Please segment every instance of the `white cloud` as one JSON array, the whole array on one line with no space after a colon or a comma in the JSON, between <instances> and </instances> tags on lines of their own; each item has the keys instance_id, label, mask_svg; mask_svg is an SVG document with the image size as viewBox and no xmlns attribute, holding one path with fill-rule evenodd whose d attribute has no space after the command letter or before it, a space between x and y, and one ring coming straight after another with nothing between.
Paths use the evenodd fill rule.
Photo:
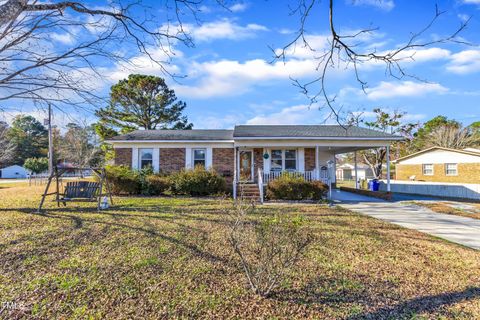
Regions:
<instances>
[{"instance_id":1,"label":"white cloud","mask_svg":"<svg viewBox=\"0 0 480 320\"><path fill-rule=\"evenodd\" d=\"M307 124L318 123L322 122L321 115L318 109L318 106L314 105L311 106L302 104L284 108L277 112L266 113L264 114L258 115L250 119L245 123L249 124Z\"/></svg>"},{"instance_id":2,"label":"white cloud","mask_svg":"<svg viewBox=\"0 0 480 320\"><path fill-rule=\"evenodd\" d=\"M470 19L470 16L466 14L459 14L457 15L459 19L463 22L469 21L467 20Z\"/></svg>"},{"instance_id":3,"label":"white cloud","mask_svg":"<svg viewBox=\"0 0 480 320\"><path fill-rule=\"evenodd\" d=\"M230 10L233 12L240 12L244 11L248 8L248 4L246 3L237 3L229 7L229 11Z\"/></svg>"},{"instance_id":4,"label":"white cloud","mask_svg":"<svg viewBox=\"0 0 480 320\"><path fill-rule=\"evenodd\" d=\"M463 0L463 3L468 4L480 4L480 0Z\"/></svg>"},{"instance_id":5,"label":"white cloud","mask_svg":"<svg viewBox=\"0 0 480 320\"><path fill-rule=\"evenodd\" d=\"M179 85L174 87L175 91L182 95L195 98L207 98L225 96L233 96L242 94L250 90L253 86L263 84L272 80L289 80L289 77L298 78L315 75L317 71L315 70L316 62L312 60L298 60L294 59L283 62L279 61L271 64L261 59L253 59L242 63L235 60L227 60L213 61L202 63L193 63L190 67L190 76L199 77L194 85Z\"/></svg>"},{"instance_id":6,"label":"white cloud","mask_svg":"<svg viewBox=\"0 0 480 320\"><path fill-rule=\"evenodd\" d=\"M227 19L223 19L217 21L205 23L199 26L189 25L188 24L183 26L184 30L192 36L196 41L205 42L220 39L238 40L255 37L258 32L268 31L269 29L262 25L253 23L242 26L235 23Z\"/></svg>"},{"instance_id":7,"label":"white cloud","mask_svg":"<svg viewBox=\"0 0 480 320\"><path fill-rule=\"evenodd\" d=\"M400 97L409 97L420 96L429 93L436 93L440 94L448 91L448 89L441 85L437 83L421 83L409 81L403 81L399 83L385 82L383 81L377 86L366 90L367 96L368 99L373 100Z\"/></svg>"},{"instance_id":8,"label":"white cloud","mask_svg":"<svg viewBox=\"0 0 480 320\"><path fill-rule=\"evenodd\" d=\"M385 11L389 11L393 9L395 6L395 4L393 0L348 0L346 1L355 4L353 5L364 6L373 6Z\"/></svg>"},{"instance_id":9,"label":"white cloud","mask_svg":"<svg viewBox=\"0 0 480 320\"><path fill-rule=\"evenodd\" d=\"M480 71L480 50L465 50L460 52L456 53L451 56L451 60L449 65L447 65L447 70L451 72L459 74L463 74L472 73Z\"/></svg>"},{"instance_id":10,"label":"white cloud","mask_svg":"<svg viewBox=\"0 0 480 320\"><path fill-rule=\"evenodd\" d=\"M53 41L59 42L63 44L68 45L73 44L75 41L75 39L73 35L69 33L61 33L63 34L57 33L53 33L49 35Z\"/></svg>"}]
</instances>

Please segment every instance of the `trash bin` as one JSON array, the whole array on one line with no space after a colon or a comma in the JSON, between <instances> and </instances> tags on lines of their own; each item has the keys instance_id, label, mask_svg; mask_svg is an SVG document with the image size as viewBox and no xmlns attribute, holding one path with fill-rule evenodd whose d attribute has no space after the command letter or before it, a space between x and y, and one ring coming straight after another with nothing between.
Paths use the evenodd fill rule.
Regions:
<instances>
[{"instance_id":1,"label":"trash bin","mask_svg":"<svg viewBox=\"0 0 480 320\"><path fill-rule=\"evenodd\" d=\"M372 191L379 191L379 188L380 184L378 180L376 179L374 179L369 182L369 190Z\"/></svg>"}]
</instances>

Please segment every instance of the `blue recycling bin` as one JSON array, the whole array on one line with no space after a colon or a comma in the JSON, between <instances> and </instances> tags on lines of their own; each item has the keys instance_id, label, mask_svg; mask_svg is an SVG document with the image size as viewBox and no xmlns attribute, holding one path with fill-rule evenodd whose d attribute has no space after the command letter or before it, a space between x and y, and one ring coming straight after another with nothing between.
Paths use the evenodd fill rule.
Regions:
<instances>
[{"instance_id":1,"label":"blue recycling bin","mask_svg":"<svg viewBox=\"0 0 480 320\"><path fill-rule=\"evenodd\" d=\"M379 191L380 182L376 179L374 179L369 182L369 190L372 191Z\"/></svg>"}]
</instances>

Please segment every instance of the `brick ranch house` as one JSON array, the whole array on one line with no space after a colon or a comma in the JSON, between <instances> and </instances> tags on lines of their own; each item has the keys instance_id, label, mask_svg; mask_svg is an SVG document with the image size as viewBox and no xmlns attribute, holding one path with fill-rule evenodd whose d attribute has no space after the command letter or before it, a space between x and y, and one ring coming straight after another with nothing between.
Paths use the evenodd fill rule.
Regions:
<instances>
[{"instance_id":1,"label":"brick ranch house","mask_svg":"<svg viewBox=\"0 0 480 320\"><path fill-rule=\"evenodd\" d=\"M403 139L402 137L355 126L344 127L337 125L238 125L232 130L140 130L111 138L107 142L113 145L115 152L114 164L125 165L137 170L146 166L152 166L154 171L169 173L200 165L214 169L233 185L234 197L236 197L237 186L249 184L258 190L263 190L263 186L271 180L279 177L282 172L294 172L302 174L306 180L321 180L327 183L335 184L335 155L338 154L379 147L387 147L387 152L391 143Z\"/></svg>"},{"instance_id":2,"label":"brick ranch house","mask_svg":"<svg viewBox=\"0 0 480 320\"><path fill-rule=\"evenodd\" d=\"M396 180L412 180L432 182L471 183L480 183L480 149L467 148L462 150L439 147L432 147L393 161L396 163Z\"/></svg>"}]
</instances>

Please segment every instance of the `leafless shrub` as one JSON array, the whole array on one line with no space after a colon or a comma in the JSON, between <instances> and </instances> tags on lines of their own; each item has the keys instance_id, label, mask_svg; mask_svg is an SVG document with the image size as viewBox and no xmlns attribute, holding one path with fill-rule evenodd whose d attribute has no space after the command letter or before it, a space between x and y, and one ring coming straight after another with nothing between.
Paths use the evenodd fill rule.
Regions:
<instances>
[{"instance_id":1,"label":"leafless shrub","mask_svg":"<svg viewBox=\"0 0 480 320\"><path fill-rule=\"evenodd\" d=\"M313 235L305 226L305 222L302 216L293 216L284 212L280 212L264 217L253 217L257 210L253 205L240 202L227 212L230 224L228 239L231 247L240 260L241 266L251 290L256 294L263 296L269 296L279 285L304 255L306 250L313 240Z\"/></svg>"}]
</instances>

